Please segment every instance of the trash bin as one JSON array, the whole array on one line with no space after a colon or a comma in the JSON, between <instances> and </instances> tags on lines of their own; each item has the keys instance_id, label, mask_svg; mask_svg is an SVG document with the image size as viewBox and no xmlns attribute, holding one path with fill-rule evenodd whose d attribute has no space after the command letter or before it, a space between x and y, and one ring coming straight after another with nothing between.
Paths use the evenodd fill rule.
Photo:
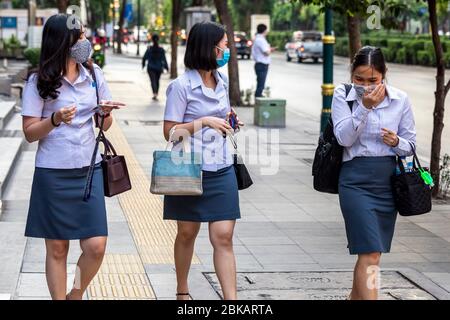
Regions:
<instances>
[{"instance_id":1,"label":"trash bin","mask_svg":"<svg viewBox=\"0 0 450 320\"><path fill-rule=\"evenodd\" d=\"M254 124L258 126L264 127L268 127L283 128L286 126L286 99L260 98L256 98L255 102L254 113Z\"/></svg>"}]
</instances>

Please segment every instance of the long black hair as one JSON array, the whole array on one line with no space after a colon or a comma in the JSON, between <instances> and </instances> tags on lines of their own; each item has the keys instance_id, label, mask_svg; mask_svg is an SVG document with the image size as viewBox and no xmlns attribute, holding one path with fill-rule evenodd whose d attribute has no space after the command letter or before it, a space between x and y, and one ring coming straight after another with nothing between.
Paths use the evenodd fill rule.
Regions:
<instances>
[{"instance_id":1,"label":"long black hair","mask_svg":"<svg viewBox=\"0 0 450 320\"><path fill-rule=\"evenodd\" d=\"M209 71L217 69L218 67L216 60L217 58L214 49L225 36L226 30L224 26L214 22L204 22L196 23L191 29L188 36L184 61L185 65L188 69L205 70Z\"/></svg>"},{"instance_id":2,"label":"long black hair","mask_svg":"<svg viewBox=\"0 0 450 320\"><path fill-rule=\"evenodd\" d=\"M56 99L60 93L57 89L61 87L63 75L67 73L67 63L70 56L70 49L79 39L82 33L82 24L73 16L69 16L66 14L57 14L50 17L46 22L44 26L41 47L40 59L38 69L30 73L27 78L33 73L37 73L37 88L40 96L44 99L51 98Z\"/></svg>"},{"instance_id":3,"label":"long black hair","mask_svg":"<svg viewBox=\"0 0 450 320\"><path fill-rule=\"evenodd\" d=\"M355 55L352 62L351 67L351 73L352 75L359 66L368 66L372 67L383 75L383 80L386 76L387 68L384 56L381 49L377 47L369 46L365 46L359 50Z\"/></svg>"}]
</instances>

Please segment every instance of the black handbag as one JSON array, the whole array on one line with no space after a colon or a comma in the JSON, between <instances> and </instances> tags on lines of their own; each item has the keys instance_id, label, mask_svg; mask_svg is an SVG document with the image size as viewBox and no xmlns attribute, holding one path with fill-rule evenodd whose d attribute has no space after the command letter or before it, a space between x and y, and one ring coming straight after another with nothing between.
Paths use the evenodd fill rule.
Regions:
<instances>
[{"instance_id":1,"label":"black handbag","mask_svg":"<svg viewBox=\"0 0 450 320\"><path fill-rule=\"evenodd\" d=\"M238 190L243 190L249 188L253 183L253 182L250 175L248 170L243 162L243 159L237 151L237 143L235 139L230 135L229 136L231 141L236 152L233 155L233 164L237 180L238 188Z\"/></svg>"},{"instance_id":2,"label":"black handbag","mask_svg":"<svg viewBox=\"0 0 450 320\"><path fill-rule=\"evenodd\" d=\"M401 216L411 216L424 214L430 212L432 209L432 187L425 182L422 176L423 173L427 174L429 172L428 168L422 168L415 151L414 145L410 143L414 154L413 157L413 167L411 172L406 172L403 164L400 158L397 156L397 163L400 170L400 174L392 176L391 180L393 193L396 207Z\"/></svg>"},{"instance_id":3,"label":"black handbag","mask_svg":"<svg viewBox=\"0 0 450 320\"><path fill-rule=\"evenodd\" d=\"M92 155L85 186L83 199L86 203L89 199L91 194L93 174L95 169L95 162L100 142L104 144L104 154L101 155L102 159L101 163L103 174L104 195L110 197L122 193L131 189L131 183L125 159L125 157L117 154L114 148L103 132L104 116L99 116L100 120L99 128L99 132L97 136L93 154ZM99 98L96 77L91 64L90 67L95 85L97 101L97 106L99 103ZM96 117L96 124L99 117Z\"/></svg>"},{"instance_id":4,"label":"black handbag","mask_svg":"<svg viewBox=\"0 0 450 320\"><path fill-rule=\"evenodd\" d=\"M343 152L343 147L338 142L334 134L334 128L331 116L331 114L323 133L319 137L318 145L316 149L312 168L313 182L313 186L316 191L335 194L338 194L338 188L339 176L342 164ZM347 97L352 87L350 84L345 84L346 96ZM348 105L352 112L353 102L351 101L347 101Z\"/></svg>"}]
</instances>

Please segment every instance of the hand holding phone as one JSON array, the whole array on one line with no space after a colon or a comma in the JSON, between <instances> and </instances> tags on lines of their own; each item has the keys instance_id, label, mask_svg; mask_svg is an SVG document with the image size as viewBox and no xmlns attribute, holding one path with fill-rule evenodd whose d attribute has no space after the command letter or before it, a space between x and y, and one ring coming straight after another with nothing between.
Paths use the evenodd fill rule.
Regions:
<instances>
[{"instance_id":1,"label":"hand holding phone","mask_svg":"<svg viewBox=\"0 0 450 320\"><path fill-rule=\"evenodd\" d=\"M233 128L234 132L238 132L240 130L240 126L241 126L245 125L239 119L234 109L232 108L231 107L231 111L227 113L227 115L226 119L230 126Z\"/></svg>"},{"instance_id":2,"label":"hand holding phone","mask_svg":"<svg viewBox=\"0 0 450 320\"><path fill-rule=\"evenodd\" d=\"M127 105L124 104L124 103L106 100L101 100L100 102L94 110L102 115L107 114L109 114L112 110L117 109L119 109Z\"/></svg>"}]
</instances>

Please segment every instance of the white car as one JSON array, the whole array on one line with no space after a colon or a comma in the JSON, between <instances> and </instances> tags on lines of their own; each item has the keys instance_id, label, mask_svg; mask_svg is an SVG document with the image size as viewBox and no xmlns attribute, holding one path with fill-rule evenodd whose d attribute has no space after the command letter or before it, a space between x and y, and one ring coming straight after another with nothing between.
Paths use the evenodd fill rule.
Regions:
<instances>
[{"instance_id":1,"label":"white car","mask_svg":"<svg viewBox=\"0 0 450 320\"><path fill-rule=\"evenodd\" d=\"M290 61L294 59L300 63L307 59L313 59L314 62L317 63L319 59L323 59L323 52L322 33L317 31L297 31L293 33L292 40L285 45L286 55L286 60Z\"/></svg>"}]
</instances>

